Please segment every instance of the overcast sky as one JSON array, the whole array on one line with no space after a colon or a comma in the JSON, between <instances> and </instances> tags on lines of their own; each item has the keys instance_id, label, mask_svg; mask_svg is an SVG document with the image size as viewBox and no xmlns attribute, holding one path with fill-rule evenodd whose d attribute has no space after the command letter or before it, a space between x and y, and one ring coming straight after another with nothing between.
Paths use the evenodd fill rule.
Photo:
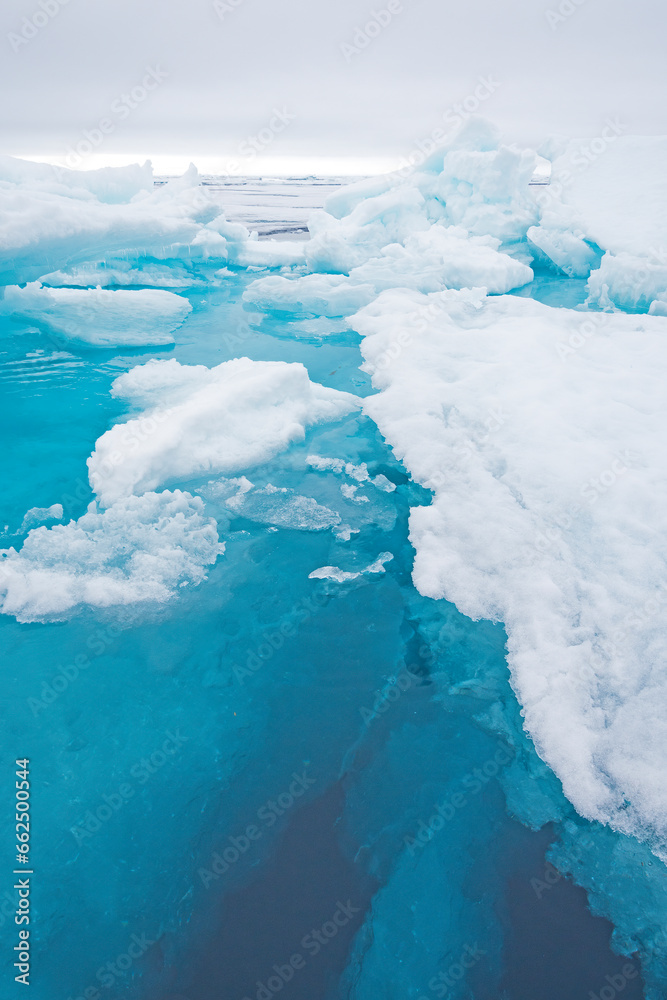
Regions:
<instances>
[{"instance_id":1,"label":"overcast sky","mask_svg":"<svg viewBox=\"0 0 667 1000\"><path fill-rule=\"evenodd\" d=\"M253 164L288 157L328 157L401 158L438 128L450 129L460 111L475 109L499 124L510 140L535 143L551 132L596 137L609 117L617 118L628 133L667 133L665 33L667 17L659 0L390 0L201 0L6 0L0 14L2 151L16 155L48 156L85 167L126 155L148 155L164 165L167 157ZM94 162L74 163L71 150L87 150L84 129L94 136L101 120L107 122ZM144 87L148 69L156 72Z\"/></svg>"}]
</instances>

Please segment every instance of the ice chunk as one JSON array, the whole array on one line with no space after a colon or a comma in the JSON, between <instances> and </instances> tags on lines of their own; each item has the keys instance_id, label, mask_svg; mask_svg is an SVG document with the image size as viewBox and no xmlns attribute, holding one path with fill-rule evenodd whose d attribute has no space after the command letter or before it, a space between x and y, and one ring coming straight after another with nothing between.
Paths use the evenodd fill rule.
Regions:
<instances>
[{"instance_id":1,"label":"ice chunk","mask_svg":"<svg viewBox=\"0 0 667 1000\"><path fill-rule=\"evenodd\" d=\"M493 237L470 237L465 229L434 224L427 229L405 237L405 244L391 243L383 247L378 255L351 269L349 276L312 274L291 280L280 277L266 277L255 282L244 292L244 300L260 309L291 312L300 315L347 316L371 301L380 290L395 287L407 287L428 292L451 288L483 286L493 293L503 293L532 281L533 273L529 266L497 250L501 242Z\"/></svg>"},{"instance_id":2,"label":"ice chunk","mask_svg":"<svg viewBox=\"0 0 667 1000\"><path fill-rule=\"evenodd\" d=\"M230 512L256 522L295 530L316 531L325 530L340 524L341 518L338 513L318 503L314 498L300 495L291 489L270 484L258 490L246 477L215 480L196 491L206 499L222 500Z\"/></svg>"},{"instance_id":3,"label":"ice chunk","mask_svg":"<svg viewBox=\"0 0 667 1000\"><path fill-rule=\"evenodd\" d=\"M190 168L184 176L153 190L140 189L128 203L111 204L101 201L92 194L67 185L54 187L50 178L45 179L37 172L29 170L22 181L0 181L0 284L18 284L40 278L44 273L85 261L97 261L119 252L147 253L158 259L182 256L204 256L198 247L191 247L198 235L220 215L220 207L200 184L196 169ZM220 256L227 256L229 242L233 246L247 238L247 229L226 223L226 235L221 235L224 226L220 222L208 232L221 246Z\"/></svg>"},{"instance_id":4,"label":"ice chunk","mask_svg":"<svg viewBox=\"0 0 667 1000\"><path fill-rule=\"evenodd\" d=\"M660 315L667 306L667 252L662 261L651 260L646 257L639 257L626 253L615 255L607 253L602 259L599 269L592 272L588 281L589 303L604 308L617 308L628 311L645 312Z\"/></svg>"},{"instance_id":5,"label":"ice chunk","mask_svg":"<svg viewBox=\"0 0 667 1000\"><path fill-rule=\"evenodd\" d=\"M650 838L656 850L667 848L667 794L664 783L667 724L659 708L667 697L664 639L661 623L667 598L667 518L664 502L667 480L662 457L667 424L665 397L667 320L656 317L584 313L514 297L486 297L478 291L449 291L428 296L395 290L384 294L350 321L364 337L362 352L379 394L366 398L364 407L418 482L435 492L433 505L412 510L409 535L416 550L414 581L422 594L452 600L467 616L504 622L508 635L508 659L527 725L541 755L563 782L565 792L580 813L631 834Z\"/></svg>"},{"instance_id":6,"label":"ice chunk","mask_svg":"<svg viewBox=\"0 0 667 1000\"><path fill-rule=\"evenodd\" d=\"M318 503L314 498L300 495L288 488L280 488L269 484L262 489L235 495L226 505L242 516L257 522L300 531L323 531L340 524L341 518L338 513Z\"/></svg>"},{"instance_id":7,"label":"ice chunk","mask_svg":"<svg viewBox=\"0 0 667 1000\"><path fill-rule=\"evenodd\" d=\"M34 507L27 511L24 517L18 533L22 533L30 528L50 520L61 520L63 517L63 507L61 503L57 503L45 508Z\"/></svg>"},{"instance_id":8,"label":"ice chunk","mask_svg":"<svg viewBox=\"0 0 667 1000\"><path fill-rule=\"evenodd\" d=\"M176 360L149 362L122 375L113 383L112 394L145 408L144 415L113 427L100 438L88 463L91 486L105 505L132 493L141 493L168 482L214 472L222 474L234 473L259 465L297 441L304 440L306 426L343 417L359 405L358 397L313 383L301 363L261 362L240 358L212 367L180 365Z\"/></svg>"},{"instance_id":9,"label":"ice chunk","mask_svg":"<svg viewBox=\"0 0 667 1000\"><path fill-rule=\"evenodd\" d=\"M197 276L181 262L173 261L169 265L145 263L141 266L125 260L112 258L103 262L76 266L42 276L41 283L50 287L91 287L132 286L180 289L205 286L206 282Z\"/></svg>"},{"instance_id":10,"label":"ice chunk","mask_svg":"<svg viewBox=\"0 0 667 1000\"><path fill-rule=\"evenodd\" d=\"M260 310L292 313L301 316L341 317L355 312L374 298L376 289L371 285L353 284L341 275L310 274L296 279L289 279L278 276L271 276L259 279L248 286L243 295L244 302Z\"/></svg>"},{"instance_id":11,"label":"ice chunk","mask_svg":"<svg viewBox=\"0 0 667 1000\"><path fill-rule=\"evenodd\" d=\"M527 229L538 221L540 211L528 188L538 159L533 150L520 150L501 145L495 130L482 120L470 121L418 169L402 177L399 173L338 192L328 204L333 214L323 212L313 216L309 224L312 238L305 248L306 260L312 270L337 273L349 273L373 258L381 257L385 249L393 244L405 247L409 239L439 223L445 228L455 226L474 236L495 238L501 244L511 244L524 239ZM455 265L449 254L457 247L449 245L445 262ZM437 231L430 238L435 240L444 239ZM432 246L432 256L438 253L438 246ZM440 288L448 286L445 278Z\"/></svg>"},{"instance_id":12,"label":"ice chunk","mask_svg":"<svg viewBox=\"0 0 667 1000\"><path fill-rule=\"evenodd\" d=\"M471 237L465 229L435 224L427 230L416 233L406 239L405 245L391 244L383 248L381 255L350 271L350 279L359 282L368 282L378 291L394 287L413 288L423 292L439 291L447 288L484 287L491 293L503 293L529 283L534 278L531 268L504 253L498 252L499 240L488 236Z\"/></svg>"},{"instance_id":13,"label":"ice chunk","mask_svg":"<svg viewBox=\"0 0 667 1000\"><path fill-rule=\"evenodd\" d=\"M146 601L164 602L172 596L178 587L202 583L208 569L223 549L219 543L215 520L205 517L203 501L179 490L173 492L151 493L120 500L103 512L93 503L79 520L48 528L42 527L31 530L19 552L12 548L2 551L0 565L0 609L23 621L65 619L79 606L107 607Z\"/></svg>"},{"instance_id":14,"label":"ice chunk","mask_svg":"<svg viewBox=\"0 0 667 1000\"><path fill-rule=\"evenodd\" d=\"M333 566L327 566L316 569L309 574L309 579L323 579L341 583L350 581L358 578L364 575L371 575L385 573L384 565L393 559L393 554L389 552L382 552L376 560L365 568L358 571L344 571L337 567Z\"/></svg>"},{"instance_id":15,"label":"ice chunk","mask_svg":"<svg viewBox=\"0 0 667 1000\"><path fill-rule=\"evenodd\" d=\"M302 264L305 259L305 250L302 244L291 241L265 240L258 241L248 240L240 244L233 254L230 254L230 260L242 267L254 266L272 268Z\"/></svg>"},{"instance_id":16,"label":"ice chunk","mask_svg":"<svg viewBox=\"0 0 667 1000\"><path fill-rule=\"evenodd\" d=\"M369 482L383 492L393 492L396 488L395 484L382 474L371 477L368 471L367 463L356 464L340 459L326 457L312 454L307 457L308 465L319 471L331 471L338 475L343 474L359 483ZM341 486L342 495L348 495Z\"/></svg>"},{"instance_id":17,"label":"ice chunk","mask_svg":"<svg viewBox=\"0 0 667 1000\"><path fill-rule=\"evenodd\" d=\"M67 288L48 289L39 282L34 282L24 287L10 286L5 289L4 299L0 300L0 312L26 318L46 327L72 340L99 346L173 344L172 332L182 323L192 308L188 300L168 291L154 289L140 290L73 289Z\"/></svg>"},{"instance_id":18,"label":"ice chunk","mask_svg":"<svg viewBox=\"0 0 667 1000\"><path fill-rule=\"evenodd\" d=\"M359 485L347 484L341 484L340 490L343 496L347 499L357 503L368 503L369 499L365 494L358 494Z\"/></svg>"},{"instance_id":19,"label":"ice chunk","mask_svg":"<svg viewBox=\"0 0 667 1000\"><path fill-rule=\"evenodd\" d=\"M414 231L428 228L425 200L421 193L415 186L406 184L394 187L382 194L359 203L351 213L339 220L322 213L313 217L309 223L312 238L305 246L306 262L313 271L345 273L380 253L383 247L390 243L402 242Z\"/></svg>"},{"instance_id":20,"label":"ice chunk","mask_svg":"<svg viewBox=\"0 0 667 1000\"><path fill-rule=\"evenodd\" d=\"M122 167L107 167L90 171L74 170L49 164L38 163L0 154L0 182L8 182L29 190L36 188L40 190L82 199L90 199L91 195L102 203L126 203L139 193L152 191L154 184L152 165L148 160L143 165L135 164Z\"/></svg>"},{"instance_id":21,"label":"ice chunk","mask_svg":"<svg viewBox=\"0 0 667 1000\"><path fill-rule=\"evenodd\" d=\"M535 246L561 270L570 277L588 277L593 267L597 264L598 256L593 248L580 237L568 231L551 230L543 226L534 226L527 231L527 237L531 244Z\"/></svg>"}]
</instances>

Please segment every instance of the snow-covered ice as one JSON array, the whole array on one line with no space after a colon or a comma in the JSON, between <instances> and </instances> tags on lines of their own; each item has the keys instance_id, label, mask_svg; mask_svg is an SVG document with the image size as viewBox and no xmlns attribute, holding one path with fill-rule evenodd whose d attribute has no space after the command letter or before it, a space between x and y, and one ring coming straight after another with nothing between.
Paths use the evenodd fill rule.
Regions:
<instances>
[{"instance_id":1,"label":"snow-covered ice","mask_svg":"<svg viewBox=\"0 0 667 1000\"><path fill-rule=\"evenodd\" d=\"M101 511L94 502L82 517L67 524L31 529L19 552L12 548L0 552L0 596L2 611L23 622L67 618L78 606L106 607L148 601L161 603L169 599L179 587L201 583L209 567L224 549L219 542L215 520L204 515L203 500L177 490L128 497Z\"/></svg>"},{"instance_id":2,"label":"snow-covered ice","mask_svg":"<svg viewBox=\"0 0 667 1000\"><path fill-rule=\"evenodd\" d=\"M292 443L303 439L308 425L339 419L357 408L360 402L352 394L331 389L310 381L305 367L301 363L255 362L242 357L211 368L180 365L176 360L156 361L132 369L114 382L113 394L143 409L142 414L110 429L99 439L88 463L91 485L104 505L134 493L142 493L173 481L213 472L228 474L251 468L288 447Z\"/></svg>"},{"instance_id":3,"label":"snow-covered ice","mask_svg":"<svg viewBox=\"0 0 667 1000\"><path fill-rule=\"evenodd\" d=\"M168 291L160 289L126 290L63 288L49 288L36 281L23 287L9 286L4 289L4 298L0 300L0 312L17 318L30 320L68 339L97 346L146 345L161 345L173 343L173 332L180 326L192 309L188 300Z\"/></svg>"}]
</instances>

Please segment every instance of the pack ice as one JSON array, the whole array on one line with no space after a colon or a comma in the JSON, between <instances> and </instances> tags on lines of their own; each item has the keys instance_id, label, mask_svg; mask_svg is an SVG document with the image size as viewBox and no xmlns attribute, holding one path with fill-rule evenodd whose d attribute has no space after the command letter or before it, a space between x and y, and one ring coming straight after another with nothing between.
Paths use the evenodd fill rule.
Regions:
<instances>
[{"instance_id":1,"label":"pack ice","mask_svg":"<svg viewBox=\"0 0 667 1000\"><path fill-rule=\"evenodd\" d=\"M376 392L364 406L415 479L434 492L433 505L413 511L410 536L416 551L414 581L422 594L450 599L468 616L502 621L507 629L513 682L535 743L581 814L649 839L659 853L667 847L667 728L660 708L667 694L663 624L667 586L664 443L667 324L662 317L666 272L656 253L667 235L666 141L618 137L605 153L584 158L575 143L548 142L541 151L552 158L552 185L529 187L538 154L503 145L490 125L471 120L458 137L410 175L366 182L337 193L315 222L305 258L321 276L296 278L291 299L302 308L308 294L323 295L323 280L334 281L337 300L368 284L381 293L348 320L363 339L361 349ZM504 293L531 281L533 270L587 281L578 309ZM290 289L262 279L248 290L253 300L284 302ZM607 210L612 197L623 205L618 213ZM637 196L641 183L652 197Z\"/></svg>"}]
</instances>

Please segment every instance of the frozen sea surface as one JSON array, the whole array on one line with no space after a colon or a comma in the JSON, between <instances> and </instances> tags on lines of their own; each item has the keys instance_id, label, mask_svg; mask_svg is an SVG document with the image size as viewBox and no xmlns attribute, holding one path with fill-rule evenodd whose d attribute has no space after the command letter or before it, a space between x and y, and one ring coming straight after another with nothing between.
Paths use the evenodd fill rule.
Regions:
<instances>
[{"instance_id":1,"label":"frozen sea surface","mask_svg":"<svg viewBox=\"0 0 667 1000\"><path fill-rule=\"evenodd\" d=\"M258 271L210 256L142 254L127 255L135 284L165 282L164 267L187 284L188 311L165 344L146 340L117 347L65 338L42 318L0 315L4 490L1 523L12 605L0 619L5 665L2 741L5 760L30 756L34 809L33 996L38 1000L268 1000L277 995L295 1000L567 1000L661 998L660 954L643 938L653 962L649 993L635 930L660 932L661 863L644 842L579 816L528 737L508 666L504 625L468 617L442 597L425 596L414 586L411 517L431 511L434 492L417 484L361 404L377 399L355 323L284 304L258 309L247 293ZM208 180L206 186L232 222L258 231L261 245L277 234L303 242L305 219L341 186L338 178ZM541 266L520 293L560 310L584 305L584 281ZM303 261L270 269L289 281L303 278ZM491 242L483 258L498 271L502 256ZM458 258L459 235L437 250ZM235 246L231 229L205 237ZM0 916L13 944L9 907ZM364 282L387 277L367 267Z\"/></svg>"},{"instance_id":2,"label":"frozen sea surface","mask_svg":"<svg viewBox=\"0 0 667 1000\"><path fill-rule=\"evenodd\" d=\"M348 177L290 177L284 178L258 177L227 177L203 176L202 183L206 189L219 203L227 218L233 222L240 222L252 231L256 231L260 238L276 237L303 240L308 238L308 220L313 211L322 208L327 197L342 186L360 178ZM161 183L165 179L158 179L157 184Z\"/></svg>"}]
</instances>

